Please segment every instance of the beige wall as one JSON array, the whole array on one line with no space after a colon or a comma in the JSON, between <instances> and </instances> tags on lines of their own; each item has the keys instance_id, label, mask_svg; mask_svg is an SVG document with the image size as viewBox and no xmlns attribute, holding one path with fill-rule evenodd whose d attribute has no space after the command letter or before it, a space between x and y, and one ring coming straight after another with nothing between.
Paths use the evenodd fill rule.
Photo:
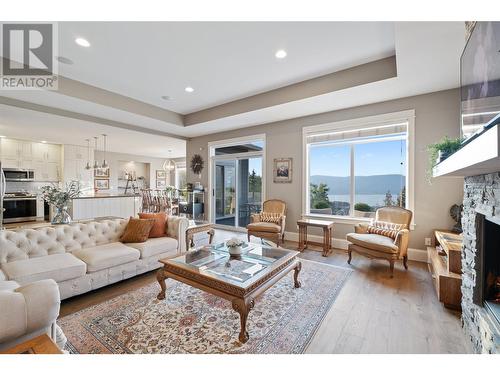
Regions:
<instances>
[{"instance_id":1,"label":"beige wall","mask_svg":"<svg viewBox=\"0 0 500 375\"><path fill-rule=\"evenodd\" d=\"M445 135L455 137L459 136L459 89L449 90L330 112L215 134L190 139L187 143L187 161L197 152L202 155L206 163L200 179L188 169L188 182L200 181L204 186L208 186L208 151L207 142L264 133L266 134L266 156L267 160L266 177L266 198L280 198L288 202L287 232L296 232L296 221L302 215L302 127L412 109L415 109L415 205L414 209L415 221L415 230L411 232L410 247L424 250L424 237L431 237L433 228L447 228L453 224L448 212L451 205L462 201L463 189L463 179L445 178L435 181L430 186L426 180L427 156L426 145L437 141ZM272 159L281 157L293 157L293 184L275 184L272 180ZM334 227L334 238L345 239L346 234L353 230L353 226L339 223Z\"/></svg>"}]
</instances>

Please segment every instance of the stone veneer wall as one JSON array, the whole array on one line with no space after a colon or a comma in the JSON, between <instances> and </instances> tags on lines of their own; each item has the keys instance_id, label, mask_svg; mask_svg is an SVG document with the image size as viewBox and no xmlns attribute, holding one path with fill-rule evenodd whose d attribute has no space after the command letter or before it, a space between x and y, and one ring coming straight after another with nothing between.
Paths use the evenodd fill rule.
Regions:
<instances>
[{"instance_id":1,"label":"stone veneer wall","mask_svg":"<svg viewBox=\"0 0 500 375\"><path fill-rule=\"evenodd\" d=\"M500 218L500 172L491 174L475 176L465 178L464 189L464 209L462 222L464 242L462 256L462 324L466 333L470 337L475 353L500 353L500 334L498 326L484 308L479 306L473 302L476 279L476 275L479 270L479 255L476 251L476 232L477 226L476 217L479 212L487 217L495 217Z\"/></svg>"}]
</instances>

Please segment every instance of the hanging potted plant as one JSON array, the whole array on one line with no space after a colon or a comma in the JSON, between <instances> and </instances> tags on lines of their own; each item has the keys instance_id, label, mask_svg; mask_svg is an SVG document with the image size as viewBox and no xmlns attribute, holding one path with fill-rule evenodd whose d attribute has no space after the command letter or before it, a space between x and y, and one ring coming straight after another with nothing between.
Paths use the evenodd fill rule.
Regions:
<instances>
[{"instance_id":1,"label":"hanging potted plant","mask_svg":"<svg viewBox=\"0 0 500 375\"><path fill-rule=\"evenodd\" d=\"M55 213L51 221L51 224L68 224L71 222L71 218L68 212L68 205L70 201L80 195L80 187L78 181L70 181L63 189L56 185L48 185L41 187L41 194L44 201L55 207Z\"/></svg>"},{"instance_id":2,"label":"hanging potted plant","mask_svg":"<svg viewBox=\"0 0 500 375\"><path fill-rule=\"evenodd\" d=\"M446 159L461 148L462 144L460 143L462 142L461 138L452 139L446 136L438 142L433 144L428 145L427 148L429 159L428 164L427 177L430 184L433 173L433 169L436 165L440 163Z\"/></svg>"}]
</instances>

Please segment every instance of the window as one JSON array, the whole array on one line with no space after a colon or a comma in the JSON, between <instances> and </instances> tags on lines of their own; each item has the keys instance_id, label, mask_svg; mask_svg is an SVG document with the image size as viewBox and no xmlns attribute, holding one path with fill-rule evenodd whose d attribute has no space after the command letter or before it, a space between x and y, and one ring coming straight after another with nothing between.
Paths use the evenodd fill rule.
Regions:
<instances>
[{"instance_id":1,"label":"window","mask_svg":"<svg viewBox=\"0 0 500 375\"><path fill-rule=\"evenodd\" d=\"M411 195L409 159L409 136L412 132L409 119L396 118L392 121L384 119L377 123L370 119L355 120L317 127L304 128L305 160L305 185L304 210L307 215L321 215L352 218L372 218L377 209L384 206L398 206L411 209L412 200ZM413 117L411 117L411 127L413 123Z\"/></svg>"}]
</instances>

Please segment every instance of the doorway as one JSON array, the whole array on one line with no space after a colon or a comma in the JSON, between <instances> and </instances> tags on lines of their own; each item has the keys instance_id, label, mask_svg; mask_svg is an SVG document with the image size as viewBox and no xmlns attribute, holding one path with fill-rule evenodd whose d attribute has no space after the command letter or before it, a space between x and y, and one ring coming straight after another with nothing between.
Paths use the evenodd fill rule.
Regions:
<instances>
[{"instance_id":1,"label":"doorway","mask_svg":"<svg viewBox=\"0 0 500 375\"><path fill-rule=\"evenodd\" d=\"M236 143L226 143L211 146L211 170L210 189L212 193L210 206L211 210L210 217L212 223L224 227L235 229L245 228L250 222L252 214L260 212L264 194L264 142L261 138L247 141L243 140Z\"/></svg>"}]
</instances>

